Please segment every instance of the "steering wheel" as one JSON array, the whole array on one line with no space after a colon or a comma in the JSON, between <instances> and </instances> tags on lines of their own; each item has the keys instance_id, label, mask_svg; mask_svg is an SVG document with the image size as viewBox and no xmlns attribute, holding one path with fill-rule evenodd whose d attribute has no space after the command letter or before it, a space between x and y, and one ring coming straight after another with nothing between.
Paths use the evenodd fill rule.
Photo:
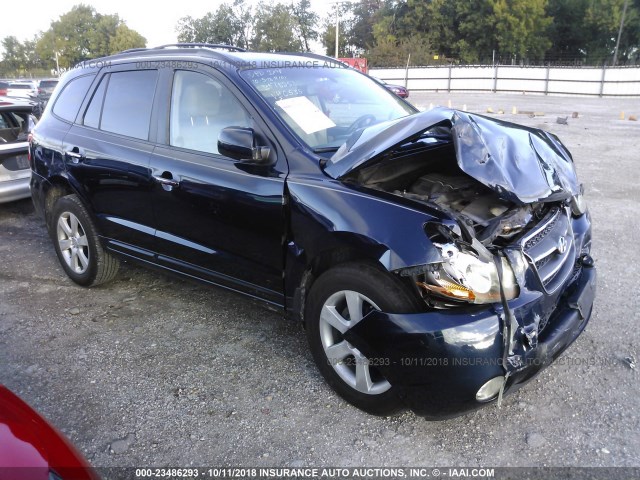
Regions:
<instances>
[{"instance_id":1,"label":"steering wheel","mask_svg":"<svg viewBox=\"0 0 640 480\"><path fill-rule=\"evenodd\" d=\"M356 119L348 128L347 131L348 134L351 134L360 129L373 125L377 120L375 116L371 114L365 114Z\"/></svg>"}]
</instances>

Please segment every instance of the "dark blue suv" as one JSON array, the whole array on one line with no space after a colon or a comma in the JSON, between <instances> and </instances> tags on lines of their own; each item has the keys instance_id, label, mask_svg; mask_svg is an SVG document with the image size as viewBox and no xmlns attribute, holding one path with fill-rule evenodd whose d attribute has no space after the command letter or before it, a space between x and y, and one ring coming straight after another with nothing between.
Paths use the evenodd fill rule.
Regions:
<instances>
[{"instance_id":1,"label":"dark blue suv","mask_svg":"<svg viewBox=\"0 0 640 480\"><path fill-rule=\"evenodd\" d=\"M597 277L590 254L591 224L570 154L557 137L545 132L460 111L438 108L422 113L368 77L329 58L312 55L254 53L223 45L180 44L125 52L78 66L60 81L30 142L31 191L37 211L44 217L62 267L74 282L88 287L114 278L120 259L136 261L251 296L304 323L313 357L327 382L347 401L373 414L388 414L404 405L429 418L453 416L499 399L551 363L584 329L591 314Z\"/></svg>"}]
</instances>

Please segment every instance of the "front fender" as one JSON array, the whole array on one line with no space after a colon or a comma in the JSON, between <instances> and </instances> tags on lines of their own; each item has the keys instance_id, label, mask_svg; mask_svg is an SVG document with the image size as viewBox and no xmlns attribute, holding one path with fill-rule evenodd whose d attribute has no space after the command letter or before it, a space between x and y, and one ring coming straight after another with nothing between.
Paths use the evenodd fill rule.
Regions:
<instances>
[{"instance_id":1,"label":"front fender","mask_svg":"<svg viewBox=\"0 0 640 480\"><path fill-rule=\"evenodd\" d=\"M285 288L288 296L293 297L305 271L317 257L332 251L346 251L357 252L358 257L376 262L389 271L441 261L440 254L424 232L425 223L439 219L426 212L360 191L336 181L294 181L288 180L290 235L287 246L286 279Z\"/></svg>"}]
</instances>

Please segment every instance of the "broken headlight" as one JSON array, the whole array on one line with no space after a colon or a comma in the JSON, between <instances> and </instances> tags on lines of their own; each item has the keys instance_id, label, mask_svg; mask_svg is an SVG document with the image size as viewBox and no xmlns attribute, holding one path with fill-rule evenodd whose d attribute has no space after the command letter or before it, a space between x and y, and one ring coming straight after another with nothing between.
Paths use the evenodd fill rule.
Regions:
<instances>
[{"instance_id":1,"label":"broken headlight","mask_svg":"<svg viewBox=\"0 0 640 480\"><path fill-rule=\"evenodd\" d=\"M442 255L443 262L432 265L430 270L426 272L425 281L417 283L420 287L429 292L447 298L478 304L501 302L500 283L500 277L495 263L491 261L483 261L471 252L461 250L453 243L442 244L434 243ZM507 259L501 256L502 286L506 300L510 300L517 297L519 293L519 288L513 271Z\"/></svg>"},{"instance_id":2,"label":"broken headlight","mask_svg":"<svg viewBox=\"0 0 640 480\"><path fill-rule=\"evenodd\" d=\"M571 198L571 210L574 216L578 217L582 215L587 211L587 207L586 202L583 195L584 191L583 185L580 185L580 192L576 195Z\"/></svg>"}]
</instances>

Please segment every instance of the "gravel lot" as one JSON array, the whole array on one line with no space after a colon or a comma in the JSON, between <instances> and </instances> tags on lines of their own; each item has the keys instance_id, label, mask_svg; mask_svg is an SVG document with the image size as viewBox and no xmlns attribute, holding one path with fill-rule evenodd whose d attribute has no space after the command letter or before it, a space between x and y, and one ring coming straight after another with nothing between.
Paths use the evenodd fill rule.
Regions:
<instances>
[{"instance_id":1,"label":"gravel lot","mask_svg":"<svg viewBox=\"0 0 640 480\"><path fill-rule=\"evenodd\" d=\"M116 281L95 289L79 288L64 276L42 222L28 200L0 206L0 382L11 388L65 432L95 466L366 466L640 466L640 372L624 358L640 359L640 296L634 289L640 279L638 237L640 230L640 122L619 119L620 113L640 115L640 99L563 98L522 95L413 93L410 100L423 109L434 103L479 112L505 110L501 118L547 129L559 135L572 151L594 219L594 255L600 273L595 313L585 332L560 360L516 393L506 398L500 410L495 405L456 419L430 423L408 412L389 418L370 417L340 400L324 383L314 365L301 327L233 293L192 283L126 264ZM543 116L512 115L513 105L521 111L545 112ZM558 116L569 116L568 126L555 123Z\"/></svg>"}]
</instances>

